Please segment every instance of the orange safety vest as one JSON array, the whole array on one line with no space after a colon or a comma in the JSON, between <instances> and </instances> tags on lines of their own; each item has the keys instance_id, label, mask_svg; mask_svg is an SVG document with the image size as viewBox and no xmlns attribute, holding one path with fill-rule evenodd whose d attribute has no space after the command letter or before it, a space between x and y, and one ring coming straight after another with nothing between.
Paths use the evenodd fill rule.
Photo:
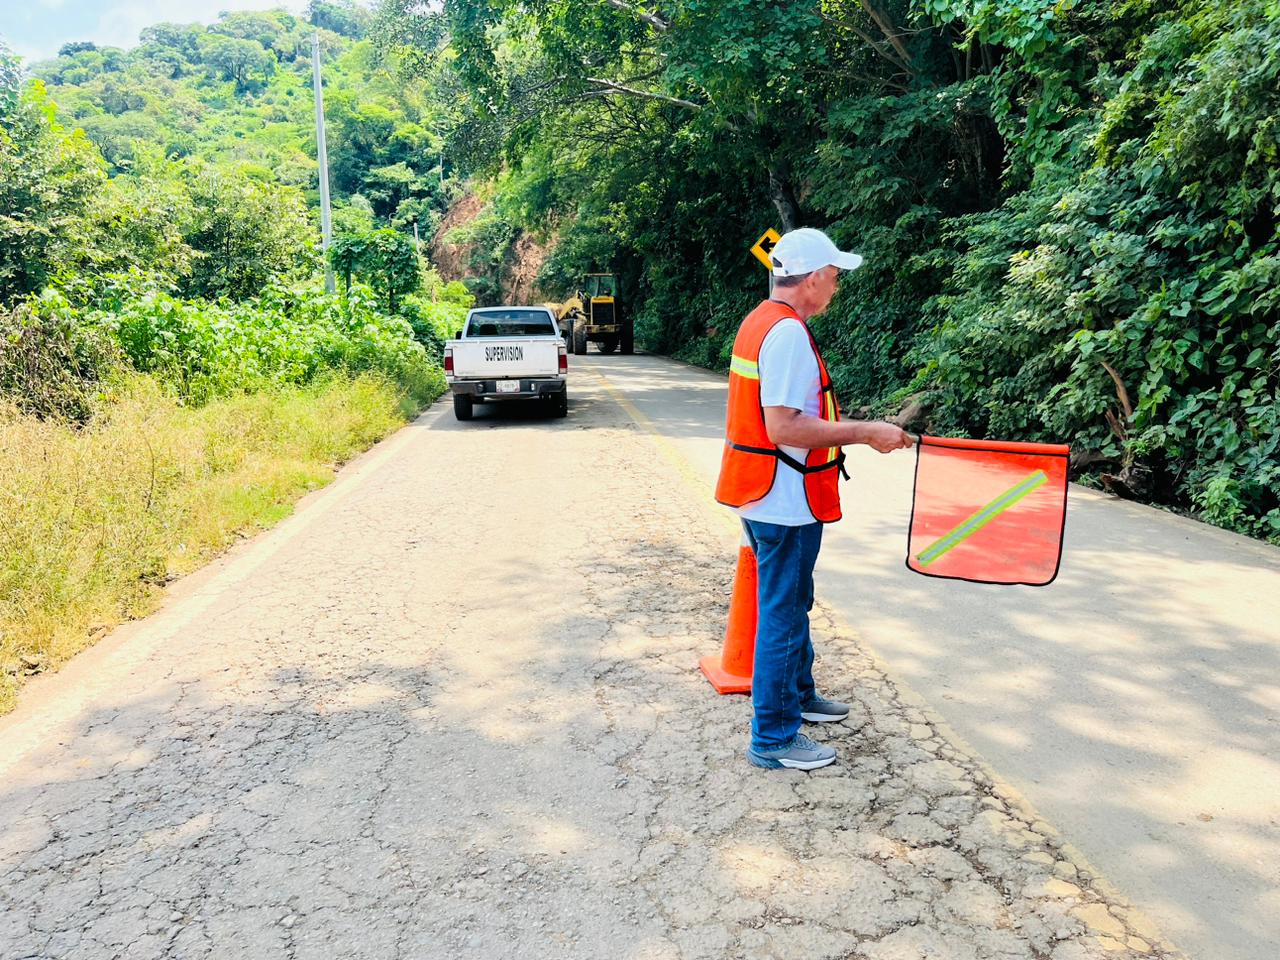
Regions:
<instances>
[{"instance_id":1,"label":"orange safety vest","mask_svg":"<svg viewBox=\"0 0 1280 960\"><path fill-rule=\"evenodd\" d=\"M730 368L725 447L716 492L717 502L737 508L759 500L772 490L779 462L803 474L807 504L815 519L826 524L841 519L838 485L838 475L848 476L844 468L845 453L838 447L812 449L803 464L789 455L768 438L761 399L758 359L765 338L777 323L787 318L800 319L789 305L770 300L762 303L745 318L736 336ZM819 367L819 414L822 420L836 421L840 418L833 387L818 347L804 323Z\"/></svg>"}]
</instances>

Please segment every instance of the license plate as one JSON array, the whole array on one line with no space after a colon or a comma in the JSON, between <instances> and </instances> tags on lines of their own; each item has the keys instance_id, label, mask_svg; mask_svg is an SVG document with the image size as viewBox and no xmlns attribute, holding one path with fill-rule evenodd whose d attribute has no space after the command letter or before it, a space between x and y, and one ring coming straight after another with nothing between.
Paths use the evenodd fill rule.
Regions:
<instances>
[{"instance_id":1,"label":"license plate","mask_svg":"<svg viewBox=\"0 0 1280 960\"><path fill-rule=\"evenodd\" d=\"M500 393L514 393L519 392L520 386L520 381L497 381L497 391Z\"/></svg>"}]
</instances>

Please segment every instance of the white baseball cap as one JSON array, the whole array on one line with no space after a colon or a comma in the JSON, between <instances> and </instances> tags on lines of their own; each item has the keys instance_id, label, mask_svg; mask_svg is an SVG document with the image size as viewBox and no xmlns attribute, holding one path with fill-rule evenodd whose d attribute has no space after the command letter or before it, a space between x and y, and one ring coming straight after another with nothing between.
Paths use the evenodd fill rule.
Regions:
<instances>
[{"instance_id":1,"label":"white baseball cap","mask_svg":"<svg viewBox=\"0 0 1280 960\"><path fill-rule=\"evenodd\" d=\"M825 233L813 228L800 228L784 234L769 253L773 266L772 272L775 277L785 277L805 275L832 264L842 270L855 270L863 264L863 257L859 254L841 251Z\"/></svg>"}]
</instances>

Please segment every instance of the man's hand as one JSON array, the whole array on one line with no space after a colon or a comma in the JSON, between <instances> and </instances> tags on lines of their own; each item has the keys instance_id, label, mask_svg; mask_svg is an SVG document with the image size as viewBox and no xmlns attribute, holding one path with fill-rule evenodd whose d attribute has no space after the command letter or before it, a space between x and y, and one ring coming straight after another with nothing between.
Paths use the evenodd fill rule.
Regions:
<instances>
[{"instance_id":1,"label":"man's hand","mask_svg":"<svg viewBox=\"0 0 1280 960\"><path fill-rule=\"evenodd\" d=\"M915 437L895 425L887 422L865 422L857 424L863 434L855 442L865 443L880 453L889 453L895 450L911 447L915 442Z\"/></svg>"},{"instance_id":2,"label":"man's hand","mask_svg":"<svg viewBox=\"0 0 1280 960\"><path fill-rule=\"evenodd\" d=\"M915 443L915 437L891 423L872 421L825 421L819 418L802 414L800 410L784 407L764 407L764 416L767 434L772 443L810 449L857 444L865 444L882 453L910 447Z\"/></svg>"}]
</instances>

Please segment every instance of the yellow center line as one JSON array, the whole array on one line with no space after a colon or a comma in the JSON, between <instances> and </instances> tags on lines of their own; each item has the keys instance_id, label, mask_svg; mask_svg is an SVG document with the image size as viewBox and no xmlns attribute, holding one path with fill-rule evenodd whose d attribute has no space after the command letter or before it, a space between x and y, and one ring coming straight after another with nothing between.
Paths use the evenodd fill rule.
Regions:
<instances>
[{"instance_id":1,"label":"yellow center line","mask_svg":"<svg viewBox=\"0 0 1280 960\"><path fill-rule=\"evenodd\" d=\"M675 469L694 495L696 501L708 515L714 517L717 523L732 527L735 532L741 532L741 522L734 513L714 502L711 486L706 479L697 473L686 458L642 411L638 409L631 401L598 370L589 368L591 373L598 378L608 394L651 439Z\"/></svg>"}]
</instances>

